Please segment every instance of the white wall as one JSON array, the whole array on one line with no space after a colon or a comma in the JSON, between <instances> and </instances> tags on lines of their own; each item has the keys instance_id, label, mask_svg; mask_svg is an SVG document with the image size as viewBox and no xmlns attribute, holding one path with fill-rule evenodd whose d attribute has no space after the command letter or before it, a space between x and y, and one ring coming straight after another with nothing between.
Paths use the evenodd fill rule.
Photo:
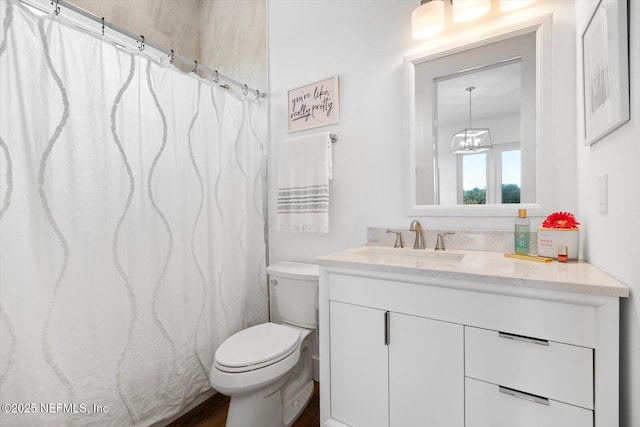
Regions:
<instances>
[{"instance_id":1,"label":"white wall","mask_svg":"<svg viewBox=\"0 0 640 427\"><path fill-rule=\"evenodd\" d=\"M403 57L419 51L471 37L475 32L487 32L496 26L553 12L553 100L552 147L556 163L545 168L545 172L560 177L555 184L555 209L575 211L577 206L575 147L575 29L573 4L565 0L541 0L520 12L507 15L495 14L474 24L452 26L443 36L424 43L412 41L410 33L410 13L420 2L413 0L268 0L269 91L270 95L270 262L285 260L311 261L323 254L361 244L366 241L366 226L408 227L412 218L408 217L408 143L406 136ZM334 180L331 185L330 230L328 234L298 234L275 231L275 201L279 142L288 137L286 90L335 74L340 75L340 124L305 132L330 131L339 135L339 141L334 147ZM514 219L507 217L464 218L442 217L422 218L424 228L467 228L512 229ZM543 218L532 218L532 226L537 226Z\"/></svg>"},{"instance_id":2,"label":"white wall","mask_svg":"<svg viewBox=\"0 0 640 427\"><path fill-rule=\"evenodd\" d=\"M621 302L621 417L620 426L640 426L640 222L638 216L640 212L640 137L640 79L640 1L630 0L630 52L631 120L593 145L587 146L582 145L583 108L581 67L577 69L578 111L577 135L578 177L578 216L582 222L585 259L624 283L631 288L631 297ZM584 29L597 4L596 0L575 1L576 19L576 39L579 47ZM607 213L599 213L597 202L597 182L599 175L608 174L609 202ZM582 64L581 50L576 51L576 63Z\"/></svg>"},{"instance_id":3,"label":"white wall","mask_svg":"<svg viewBox=\"0 0 640 427\"><path fill-rule=\"evenodd\" d=\"M271 0L268 7L270 120L271 159L270 164L270 262L287 259L309 261L322 254L363 243L366 238L366 227L372 225L408 225L409 219L404 217L405 207L403 192L405 185L405 142L401 140L402 118L399 111L402 107L403 80L402 61L409 34L407 18L415 1L341 1ZM275 228L275 203L279 141L287 137L287 89L316 80L339 74L340 96L340 124L318 130L335 132L340 139L334 146L334 179L331 185L330 230L329 234L301 234L277 232Z\"/></svg>"}]
</instances>

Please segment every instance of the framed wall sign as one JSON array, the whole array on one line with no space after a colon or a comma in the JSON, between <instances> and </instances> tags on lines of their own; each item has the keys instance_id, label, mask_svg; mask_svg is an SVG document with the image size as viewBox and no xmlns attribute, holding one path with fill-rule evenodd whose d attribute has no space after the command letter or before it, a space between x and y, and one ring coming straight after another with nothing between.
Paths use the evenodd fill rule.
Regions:
<instances>
[{"instance_id":1,"label":"framed wall sign","mask_svg":"<svg viewBox=\"0 0 640 427\"><path fill-rule=\"evenodd\" d=\"M338 86L338 76L334 76L329 78L295 88L288 91L288 113L289 133L338 123L339 119Z\"/></svg>"},{"instance_id":2,"label":"framed wall sign","mask_svg":"<svg viewBox=\"0 0 640 427\"><path fill-rule=\"evenodd\" d=\"M600 0L582 36L583 59L584 105L584 130L585 144L592 144L629 120L629 80L628 49L627 0Z\"/></svg>"}]
</instances>

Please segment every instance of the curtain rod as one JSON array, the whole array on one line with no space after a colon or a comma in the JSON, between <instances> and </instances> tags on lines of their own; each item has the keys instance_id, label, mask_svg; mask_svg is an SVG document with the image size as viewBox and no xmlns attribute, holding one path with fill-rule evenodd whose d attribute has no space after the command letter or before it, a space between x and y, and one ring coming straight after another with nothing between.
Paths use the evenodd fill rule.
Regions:
<instances>
[{"instance_id":1,"label":"curtain rod","mask_svg":"<svg viewBox=\"0 0 640 427\"><path fill-rule=\"evenodd\" d=\"M266 92L262 92L256 89L251 88L247 85L239 82L198 63L197 60L191 60L182 55L175 53L173 49L167 49L152 42L145 39L144 35L137 35L108 21L72 4L65 0L49 0L54 9L53 12L57 15L61 13L60 7L68 9L101 25L104 34L104 28L106 27L131 39L135 40L141 47L148 46L168 56L172 62L176 60L192 68L192 72L200 71L210 75L215 83L221 80L238 87L242 90L245 95L252 93L258 98L266 98ZM33 1L27 0L19 0L34 7Z\"/></svg>"}]
</instances>

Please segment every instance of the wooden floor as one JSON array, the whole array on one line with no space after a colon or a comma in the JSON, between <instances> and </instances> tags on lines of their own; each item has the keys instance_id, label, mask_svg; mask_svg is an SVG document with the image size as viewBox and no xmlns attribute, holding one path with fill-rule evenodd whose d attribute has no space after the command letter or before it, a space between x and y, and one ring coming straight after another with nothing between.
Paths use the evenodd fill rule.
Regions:
<instances>
[{"instance_id":1,"label":"wooden floor","mask_svg":"<svg viewBox=\"0 0 640 427\"><path fill-rule=\"evenodd\" d=\"M167 427L224 427L226 420L229 402L229 397L223 395L218 393L172 423ZM293 427L320 427L319 385L316 381L311 400L305 409L293 425Z\"/></svg>"}]
</instances>

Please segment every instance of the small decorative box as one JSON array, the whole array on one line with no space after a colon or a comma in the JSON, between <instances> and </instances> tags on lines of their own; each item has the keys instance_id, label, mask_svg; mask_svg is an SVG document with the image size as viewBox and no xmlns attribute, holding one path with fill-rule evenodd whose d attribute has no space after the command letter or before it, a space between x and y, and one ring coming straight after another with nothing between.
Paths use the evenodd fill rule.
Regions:
<instances>
[{"instance_id":1,"label":"small decorative box","mask_svg":"<svg viewBox=\"0 0 640 427\"><path fill-rule=\"evenodd\" d=\"M579 228L549 228L539 227L537 233L538 255L548 257L557 258L558 252L558 246L563 245L568 246L568 259L577 259L579 251Z\"/></svg>"}]
</instances>

